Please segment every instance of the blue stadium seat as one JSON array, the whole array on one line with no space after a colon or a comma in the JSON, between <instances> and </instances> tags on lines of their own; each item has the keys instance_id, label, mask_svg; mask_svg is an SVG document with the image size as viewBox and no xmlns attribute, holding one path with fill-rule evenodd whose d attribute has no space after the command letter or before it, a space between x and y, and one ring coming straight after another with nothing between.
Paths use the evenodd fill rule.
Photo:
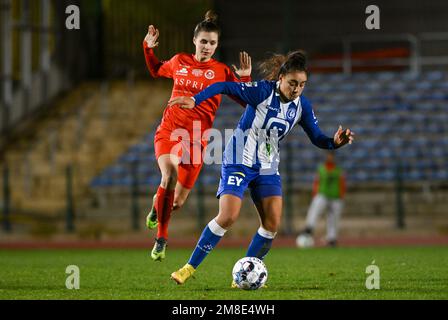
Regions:
<instances>
[{"instance_id":1,"label":"blue stadium seat","mask_svg":"<svg viewBox=\"0 0 448 320\"><path fill-rule=\"evenodd\" d=\"M346 171L350 173L347 178L350 183L362 183L368 181L390 182L395 179L395 159L402 159L407 179L414 181L433 179L442 181L448 179L448 73L441 71L431 71L417 75L407 72L354 73L350 76L341 73L331 74L313 74L305 93L315 109L322 131L329 135L333 134L339 124L351 128L357 135L355 144L337 151L338 157ZM160 181L160 176L154 155L153 139L157 123L152 130L143 136L141 141L130 148L109 167L91 181L92 188L115 186L129 187L132 182L130 164L138 162L139 183L144 186L157 186ZM312 145L304 132L300 129L282 143L290 145L293 152L293 180L298 183L311 183L317 166L324 158L324 153ZM222 105L218 112L214 126L224 134L224 129L234 129L244 110L232 100L224 96ZM204 166L202 174L203 184L216 187L220 177L220 165ZM285 174L287 161L291 159L283 144L281 170Z\"/></svg>"},{"instance_id":2,"label":"blue stadium seat","mask_svg":"<svg viewBox=\"0 0 448 320\"><path fill-rule=\"evenodd\" d=\"M442 81L446 79L446 76L444 72L440 71L431 71L427 73L424 75L425 79L429 80L430 81Z\"/></svg>"}]
</instances>

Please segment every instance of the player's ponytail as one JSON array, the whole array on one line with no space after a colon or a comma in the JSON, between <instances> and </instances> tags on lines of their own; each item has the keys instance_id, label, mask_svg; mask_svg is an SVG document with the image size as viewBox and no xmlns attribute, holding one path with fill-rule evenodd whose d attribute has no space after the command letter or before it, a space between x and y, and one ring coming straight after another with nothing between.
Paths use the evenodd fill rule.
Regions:
<instances>
[{"instance_id":1,"label":"player's ponytail","mask_svg":"<svg viewBox=\"0 0 448 320\"><path fill-rule=\"evenodd\" d=\"M218 15L212 10L210 10L206 12L206 13L203 21L197 24L194 31L194 37L197 37L200 32L216 32L219 37L221 32L220 28L217 23L218 19Z\"/></svg>"},{"instance_id":2,"label":"player's ponytail","mask_svg":"<svg viewBox=\"0 0 448 320\"><path fill-rule=\"evenodd\" d=\"M272 54L272 56L259 63L258 68L260 74L264 79L269 80L277 80L279 71L281 67L287 59L288 58L284 55L280 54Z\"/></svg>"},{"instance_id":3,"label":"player's ponytail","mask_svg":"<svg viewBox=\"0 0 448 320\"><path fill-rule=\"evenodd\" d=\"M301 50L296 50L298 51L291 52L286 55L274 54L270 57L259 64L259 71L263 78L267 80L277 80L280 75L284 75L291 72L298 71L302 71L308 74L307 65L307 60L306 53Z\"/></svg>"}]
</instances>

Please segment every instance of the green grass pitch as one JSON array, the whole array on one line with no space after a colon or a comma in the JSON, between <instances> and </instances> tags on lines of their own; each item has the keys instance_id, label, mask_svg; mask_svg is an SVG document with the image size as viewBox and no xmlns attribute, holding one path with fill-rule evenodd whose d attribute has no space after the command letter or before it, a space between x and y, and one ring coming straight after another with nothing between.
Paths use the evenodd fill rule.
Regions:
<instances>
[{"instance_id":1,"label":"green grass pitch","mask_svg":"<svg viewBox=\"0 0 448 320\"><path fill-rule=\"evenodd\" d=\"M149 250L64 250L0 251L0 299L137 299L190 300L265 299L269 300L330 299L448 299L448 247L404 247L382 248L319 248L304 250L289 248L273 248L265 261L269 272L268 287L255 291L245 291L230 288L231 280L231 272L234 262L244 255L244 249L229 249L217 247L195 273L196 278L189 281L183 286L179 286L169 279L170 273L184 264L192 250L171 249L167 250L167 259L161 263L152 261L149 257ZM366 269L374 261L380 269L380 290L367 290L365 284L367 276ZM68 276L65 272L67 265L77 265L80 270L80 290L69 290L64 286Z\"/></svg>"}]
</instances>

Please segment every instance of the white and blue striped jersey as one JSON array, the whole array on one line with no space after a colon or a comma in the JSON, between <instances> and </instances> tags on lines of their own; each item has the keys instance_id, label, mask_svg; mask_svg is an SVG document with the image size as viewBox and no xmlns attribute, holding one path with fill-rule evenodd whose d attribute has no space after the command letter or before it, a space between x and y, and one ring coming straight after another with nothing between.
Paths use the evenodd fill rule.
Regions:
<instances>
[{"instance_id":1,"label":"white and blue striped jersey","mask_svg":"<svg viewBox=\"0 0 448 320\"><path fill-rule=\"evenodd\" d=\"M239 122L237 127L227 145L224 153L223 164L241 164L258 170L264 174L277 174L280 159L279 142L288 135L292 128L299 124L307 134L314 145L324 149L336 149L333 139L323 134L318 126L311 104L303 95L293 101L285 103L281 102L278 90L279 83L274 81L262 81L249 83L223 82L215 83L193 97L197 105L217 94L225 94L234 96L247 103L246 109Z\"/></svg>"}]
</instances>

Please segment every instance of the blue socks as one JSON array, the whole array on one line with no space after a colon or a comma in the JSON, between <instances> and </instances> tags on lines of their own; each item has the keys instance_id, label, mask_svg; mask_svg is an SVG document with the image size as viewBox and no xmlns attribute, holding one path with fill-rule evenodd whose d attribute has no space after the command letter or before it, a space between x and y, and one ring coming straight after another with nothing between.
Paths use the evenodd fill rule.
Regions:
<instances>
[{"instance_id":1,"label":"blue socks","mask_svg":"<svg viewBox=\"0 0 448 320\"><path fill-rule=\"evenodd\" d=\"M204 229L196 246L188 262L191 265L196 269L203 261L206 257L216 246L227 231L218 225L215 220L212 220ZM260 227L250 243L246 256L249 257L256 257L263 260L271 248L273 240L276 235L276 233L268 231L261 227Z\"/></svg>"},{"instance_id":2,"label":"blue socks","mask_svg":"<svg viewBox=\"0 0 448 320\"><path fill-rule=\"evenodd\" d=\"M208 224L203 231L199 240L188 262L191 265L196 269L202 262L205 258L212 250L218 243L224 235L227 230L224 229L217 224L215 220L211 220Z\"/></svg>"},{"instance_id":3,"label":"blue socks","mask_svg":"<svg viewBox=\"0 0 448 320\"><path fill-rule=\"evenodd\" d=\"M251 243L246 254L247 257L257 257L262 261L269 251L272 245L273 240L276 235L276 233L268 231L261 227L260 227L257 232L253 238Z\"/></svg>"}]
</instances>

